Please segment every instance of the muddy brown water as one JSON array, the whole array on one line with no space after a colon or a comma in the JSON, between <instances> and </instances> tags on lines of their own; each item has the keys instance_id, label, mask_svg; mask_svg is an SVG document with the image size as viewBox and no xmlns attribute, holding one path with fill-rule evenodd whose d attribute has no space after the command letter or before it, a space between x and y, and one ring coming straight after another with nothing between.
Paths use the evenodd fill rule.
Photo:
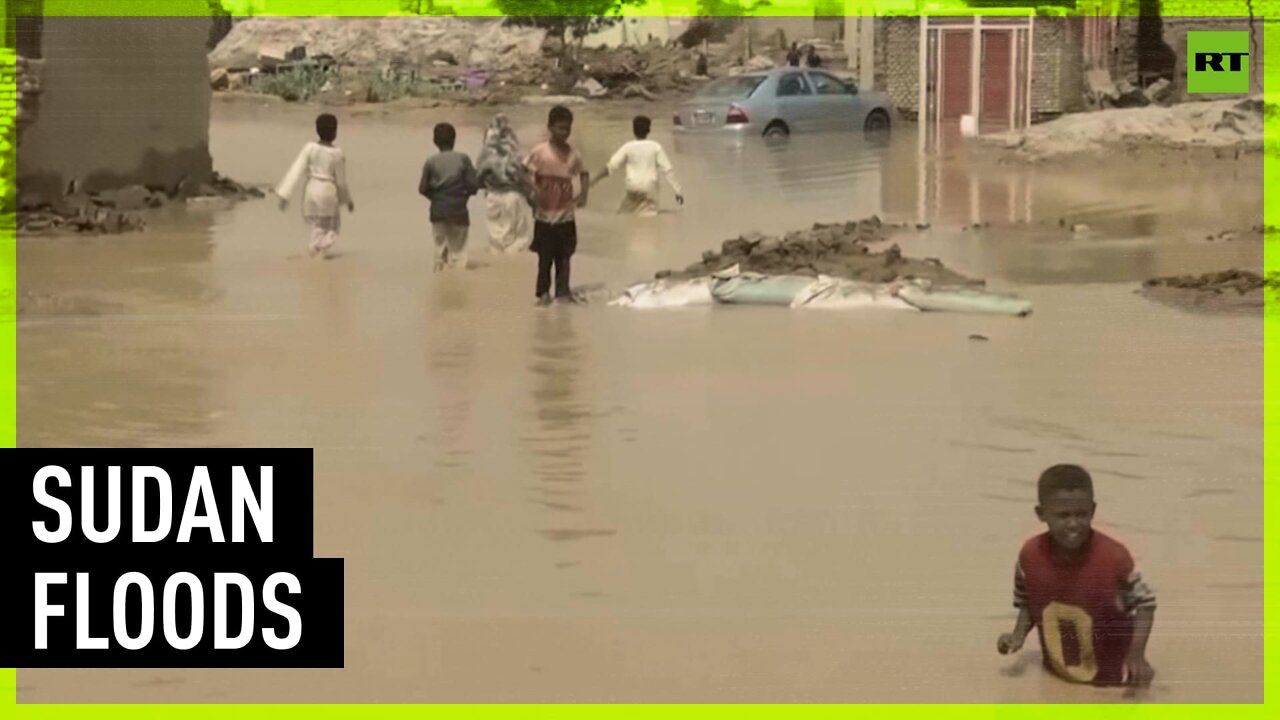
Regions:
<instances>
[{"instance_id":1,"label":"muddy brown water","mask_svg":"<svg viewBox=\"0 0 1280 720\"><path fill-rule=\"evenodd\" d=\"M1031 319L727 308L664 312L532 307L533 257L480 257L488 266L462 275L432 275L425 206L414 193L433 122L447 118L461 127L460 149L475 153L484 117L472 110L344 113L339 142L347 150L357 212L345 218L339 260L307 261L301 220L264 202L161 214L143 235L19 242L20 289L101 305L101 313L30 314L19 323L19 442L25 446L303 446L316 448L316 554L347 558L345 670L20 670L21 702L463 702L552 701L1109 702L1121 695L1058 682L1040 671L1036 641L1015 660L996 655L995 637L1012 626L1011 575L1018 544L1035 532L1034 478L1048 464L1079 461L1095 474L1102 527L1129 543L1161 598L1149 656L1159 675L1144 702L1256 702L1262 699L1262 320L1196 316L1144 300L1134 292L1146 277L1261 265L1261 243L1204 243L1205 234L1261 222L1260 165L1142 163L1095 172L989 167L956 153L932 169L918 158L914 128L901 127L889 148L870 148L855 140L797 138L782 148L671 140L664 113L653 112L687 190L688 206L650 221L615 217L620 182L606 181L583 214L574 282L621 284L689 263L742 231L773 233L873 215L934 226L901 242L906 255L931 256L1036 303ZM308 134L313 110L242 103L214 106L213 149L219 171L244 182L275 182ZM627 108L581 110L575 135L594 170L629 133ZM513 110L522 139L533 141L543 109ZM484 244L481 205L474 204L473 247ZM1079 237L1058 226L1062 217L1094 231Z\"/></svg>"}]
</instances>

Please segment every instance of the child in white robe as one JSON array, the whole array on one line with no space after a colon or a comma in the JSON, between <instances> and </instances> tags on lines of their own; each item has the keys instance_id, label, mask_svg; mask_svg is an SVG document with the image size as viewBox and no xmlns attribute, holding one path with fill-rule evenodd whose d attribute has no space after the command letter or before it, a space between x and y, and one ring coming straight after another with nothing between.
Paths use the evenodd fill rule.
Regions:
<instances>
[{"instance_id":1,"label":"child in white robe","mask_svg":"<svg viewBox=\"0 0 1280 720\"><path fill-rule=\"evenodd\" d=\"M318 116L315 123L318 141L310 142L302 149L284 178L273 192L278 196L281 211L286 209L299 184L304 182L303 197L303 217L310 229L310 256L330 257L330 250L337 241L340 228L341 207L345 205L350 212L354 212L354 205L346 180L345 157L342 150L333 144L336 138L338 122L334 115L326 113Z\"/></svg>"}]
</instances>

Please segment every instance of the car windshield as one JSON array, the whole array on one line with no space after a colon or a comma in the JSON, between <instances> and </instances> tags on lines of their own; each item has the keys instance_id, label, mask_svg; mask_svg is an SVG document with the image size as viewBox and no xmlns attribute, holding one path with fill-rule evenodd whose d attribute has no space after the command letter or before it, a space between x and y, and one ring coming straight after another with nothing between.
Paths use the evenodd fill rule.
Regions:
<instances>
[{"instance_id":1,"label":"car windshield","mask_svg":"<svg viewBox=\"0 0 1280 720\"><path fill-rule=\"evenodd\" d=\"M711 83L696 94L701 98L739 98L749 96L764 80L764 76L740 76L722 79Z\"/></svg>"}]
</instances>

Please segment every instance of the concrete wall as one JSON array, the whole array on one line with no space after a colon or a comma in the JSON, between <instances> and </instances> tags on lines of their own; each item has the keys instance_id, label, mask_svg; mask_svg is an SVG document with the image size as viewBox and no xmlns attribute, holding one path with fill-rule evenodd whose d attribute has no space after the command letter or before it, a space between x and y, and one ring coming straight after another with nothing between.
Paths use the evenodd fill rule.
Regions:
<instances>
[{"instance_id":1,"label":"concrete wall","mask_svg":"<svg viewBox=\"0 0 1280 720\"><path fill-rule=\"evenodd\" d=\"M134 18L46 17L40 40L42 58L40 102L18 148L19 194L23 201L49 200L64 191L74 179L88 192L136 183L173 189L182 179L192 186L208 180L212 166L208 145L211 93L205 48L211 25L209 16ZM205 7L205 0L190 0L194 6Z\"/></svg>"}]
</instances>

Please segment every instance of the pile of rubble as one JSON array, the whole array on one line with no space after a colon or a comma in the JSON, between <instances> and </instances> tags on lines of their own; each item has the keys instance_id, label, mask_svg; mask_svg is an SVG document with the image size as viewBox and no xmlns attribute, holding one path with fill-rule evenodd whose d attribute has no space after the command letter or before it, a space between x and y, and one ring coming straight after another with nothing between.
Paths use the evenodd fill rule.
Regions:
<instances>
[{"instance_id":1,"label":"pile of rubble","mask_svg":"<svg viewBox=\"0 0 1280 720\"><path fill-rule=\"evenodd\" d=\"M543 79L542 49L546 31L506 26L501 19L468 19L447 17L328 18L256 17L237 22L210 54L211 83L216 90L246 89L273 92L261 87L269 76L288 74L300 75L317 86L292 99L306 99L310 95L341 89L341 94L355 100L368 100L365 85L380 78L444 79L444 84L457 89L478 89L494 74L510 74L511 78L535 84Z\"/></svg>"},{"instance_id":2,"label":"pile of rubble","mask_svg":"<svg viewBox=\"0 0 1280 720\"><path fill-rule=\"evenodd\" d=\"M1261 312L1265 306L1265 293L1280 290L1280 273L1268 273L1264 276L1248 270L1231 269L1194 276L1190 275L1155 278L1144 282L1141 293L1150 299L1185 309L1212 312Z\"/></svg>"},{"instance_id":3,"label":"pile of rubble","mask_svg":"<svg viewBox=\"0 0 1280 720\"><path fill-rule=\"evenodd\" d=\"M94 193L74 192L50 203L24 203L19 205L16 218L18 231L27 234L73 233L86 234L116 234L139 231L146 227L144 212L162 207L178 199L189 202L206 198L217 198L234 201L265 197L265 192L261 189L243 185L214 172L210 182L191 189L180 187L174 190L136 185Z\"/></svg>"},{"instance_id":4,"label":"pile of rubble","mask_svg":"<svg viewBox=\"0 0 1280 720\"><path fill-rule=\"evenodd\" d=\"M867 282L886 283L902 279L921 279L947 285L982 285L983 281L966 278L945 267L940 261L932 258L921 260L904 257L896 244L881 252L872 252L868 244L889 240L894 234L907 230L907 225L884 223L874 216L868 219L840 224L815 224L811 230L791 232L782 237L753 233L725 241L720 252L706 251L700 261L680 271L663 271L656 274L657 279L687 279L707 276L738 265L742 271L773 275L826 276Z\"/></svg>"},{"instance_id":5,"label":"pile of rubble","mask_svg":"<svg viewBox=\"0 0 1280 720\"><path fill-rule=\"evenodd\" d=\"M653 41L645 45L616 48L571 48L568 53L542 30L507 26L500 20L442 17L344 18L285 18L255 17L238 22L210 53L211 87L219 91L249 90L302 101L317 97L334 102L380 102L407 96L426 96L463 101L511 101L523 94L571 95L588 98L654 98L665 93L686 91L696 81L700 70L725 65L726 48L706 52Z\"/></svg>"},{"instance_id":6,"label":"pile of rubble","mask_svg":"<svg viewBox=\"0 0 1280 720\"><path fill-rule=\"evenodd\" d=\"M1256 150L1264 146L1264 116L1275 111L1263 103L1261 96L1250 99L1187 103L1166 107L1153 106L1073 114L1048 122L1002 135L984 136L984 141L1003 144L1023 159L1038 160L1091 152L1109 152L1118 146L1147 146L1182 148L1197 147Z\"/></svg>"},{"instance_id":7,"label":"pile of rubble","mask_svg":"<svg viewBox=\"0 0 1280 720\"><path fill-rule=\"evenodd\" d=\"M1140 88L1125 80L1113 82L1109 71L1105 69L1087 71L1085 98L1087 106L1093 109L1127 108L1142 107L1155 104L1164 105L1174 98L1174 87L1171 81L1161 78L1144 88Z\"/></svg>"}]
</instances>

